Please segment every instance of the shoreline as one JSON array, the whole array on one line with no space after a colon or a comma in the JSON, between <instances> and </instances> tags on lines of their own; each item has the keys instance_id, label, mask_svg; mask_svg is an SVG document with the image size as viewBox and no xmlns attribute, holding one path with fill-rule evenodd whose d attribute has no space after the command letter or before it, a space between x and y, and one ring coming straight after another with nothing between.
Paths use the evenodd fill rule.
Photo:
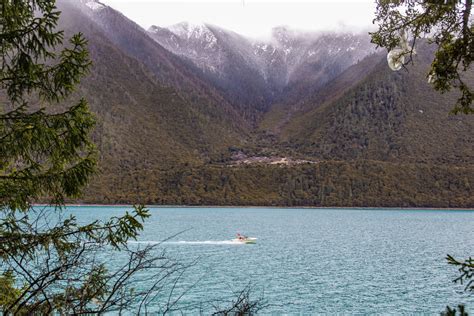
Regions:
<instances>
[{"instance_id":1,"label":"shoreline","mask_svg":"<svg viewBox=\"0 0 474 316\"><path fill-rule=\"evenodd\" d=\"M458 211L474 211L474 208L450 208L428 207L379 207L375 206L365 207L358 207L346 206L342 207L320 206L252 206L226 205L222 206L210 205L145 205L146 208L194 208L198 209L203 208L245 208L268 209L317 209L354 210L436 210L445 211L449 210ZM66 207L118 207L132 208L134 204L94 204L68 203L63 205ZM39 206L46 207L51 205L47 204L31 204L34 206Z\"/></svg>"}]
</instances>

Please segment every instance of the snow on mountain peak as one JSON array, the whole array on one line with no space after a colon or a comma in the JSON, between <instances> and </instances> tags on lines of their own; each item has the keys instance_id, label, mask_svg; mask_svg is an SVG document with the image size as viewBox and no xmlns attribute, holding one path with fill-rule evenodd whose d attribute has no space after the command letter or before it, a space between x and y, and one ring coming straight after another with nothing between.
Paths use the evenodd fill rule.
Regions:
<instances>
[{"instance_id":1,"label":"snow on mountain peak","mask_svg":"<svg viewBox=\"0 0 474 316\"><path fill-rule=\"evenodd\" d=\"M291 36L292 38L294 32L287 26L277 26L272 29L272 37L277 40L277 41L283 43L287 43L289 40Z\"/></svg>"},{"instance_id":2,"label":"snow on mountain peak","mask_svg":"<svg viewBox=\"0 0 474 316\"><path fill-rule=\"evenodd\" d=\"M310 69L332 69L334 63L338 65L335 69L327 72L336 74L365 56L369 51L369 41L362 40L362 36L343 33L327 33L295 30L286 26L275 27L272 31L271 37L267 39L248 39L233 32L224 30L212 25L183 22L164 28L152 26L149 30L151 36L164 47L173 53L184 57L192 62L207 74L211 73L219 80L224 80L238 76L238 73L247 71L246 76L260 77L262 81L269 83L278 89L291 83L309 78L318 77L320 81L329 80L331 75L327 75L323 78L320 71L315 71L313 75ZM228 69L233 69L231 74Z\"/></svg>"},{"instance_id":3,"label":"snow on mountain peak","mask_svg":"<svg viewBox=\"0 0 474 316\"><path fill-rule=\"evenodd\" d=\"M106 5L103 4L97 0L81 0L81 2L85 4L88 8L94 11L102 10L102 9L106 8Z\"/></svg>"},{"instance_id":4,"label":"snow on mountain peak","mask_svg":"<svg viewBox=\"0 0 474 316\"><path fill-rule=\"evenodd\" d=\"M175 35L184 40L203 41L206 43L206 48L211 48L215 46L217 42L217 38L207 25L203 24L194 24L187 22L180 22L182 23L175 24L166 28Z\"/></svg>"},{"instance_id":5,"label":"snow on mountain peak","mask_svg":"<svg viewBox=\"0 0 474 316\"><path fill-rule=\"evenodd\" d=\"M168 27L168 30L180 37L185 38L197 37L201 36L207 31L208 31L207 27L203 24L194 24L187 22L180 22L182 23L175 24Z\"/></svg>"}]
</instances>

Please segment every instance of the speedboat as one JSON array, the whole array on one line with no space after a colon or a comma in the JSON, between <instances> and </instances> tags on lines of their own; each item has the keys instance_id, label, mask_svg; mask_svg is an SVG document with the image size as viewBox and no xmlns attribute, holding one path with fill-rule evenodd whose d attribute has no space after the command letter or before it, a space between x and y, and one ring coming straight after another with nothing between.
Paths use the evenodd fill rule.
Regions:
<instances>
[{"instance_id":1,"label":"speedboat","mask_svg":"<svg viewBox=\"0 0 474 316\"><path fill-rule=\"evenodd\" d=\"M240 243L245 244L255 244L257 240L257 238L250 237L239 234L237 234L237 238L233 239L232 238L232 242Z\"/></svg>"}]
</instances>

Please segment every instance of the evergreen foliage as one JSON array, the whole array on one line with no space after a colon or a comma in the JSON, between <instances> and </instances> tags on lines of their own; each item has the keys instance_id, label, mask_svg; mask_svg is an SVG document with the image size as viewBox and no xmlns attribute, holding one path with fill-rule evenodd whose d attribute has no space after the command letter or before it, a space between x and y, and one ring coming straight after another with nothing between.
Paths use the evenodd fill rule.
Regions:
<instances>
[{"instance_id":1,"label":"evergreen foliage","mask_svg":"<svg viewBox=\"0 0 474 316\"><path fill-rule=\"evenodd\" d=\"M84 99L64 112L47 110L49 104L61 101L71 93L74 86L86 72L90 64L85 41L81 34L77 34L70 39L70 46L57 53L53 48L63 43L63 33L54 29L59 17L59 12L55 10L54 2L46 1L3 1L2 6L0 44L1 55L0 88L6 95L0 114L0 168L1 172L0 195L0 208L27 211L30 205L31 200L44 195L51 196L55 202L61 202L64 195L76 197L95 168L95 155L94 148L88 137L95 122ZM37 11L42 12L40 16L35 15Z\"/></svg>"},{"instance_id":2,"label":"evergreen foliage","mask_svg":"<svg viewBox=\"0 0 474 316\"><path fill-rule=\"evenodd\" d=\"M133 212L104 221L97 220L88 224L79 223L74 216L68 216L62 208L66 200L79 198L82 190L96 172L98 153L91 139L95 121L85 99L73 100L82 93L74 90L91 66L86 40L81 33L71 35L69 43L64 44L65 32L57 30L60 13L54 1L32 0L25 1L9 0L0 3L0 48L1 52L0 87L0 254L0 313L5 315L58 314L64 315L118 313L128 312L147 313L149 305L163 313L179 310L176 306L179 299L171 300L174 288L188 266L170 259L162 252L157 255L157 245L131 247L127 241L136 238L143 227L143 221L151 215L143 206L134 207ZM162 87L157 101L177 99L169 105L170 109L184 100L168 89ZM168 284L170 289L168 301L155 304ZM106 260L108 256L117 257L122 264L112 269ZM246 295L244 300L237 300L231 308L239 308L248 302ZM34 206L37 201L48 202L52 207ZM247 312L256 309L256 305L245 305ZM114 68L116 77L122 74ZM193 119L188 114L182 119ZM127 62L137 63L128 57Z\"/></svg>"},{"instance_id":3,"label":"evergreen foliage","mask_svg":"<svg viewBox=\"0 0 474 316\"><path fill-rule=\"evenodd\" d=\"M456 259L450 255L447 255L446 259L450 265L457 267L460 274L454 281L454 282L465 286L464 290L469 292L474 293L474 259L471 257L465 260L460 260ZM458 315L463 316L469 316L464 305L458 305L458 309L452 308L449 306L447 306L445 311L440 314L443 316L454 316ZM459 314L456 313L459 311Z\"/></svg>"},{"instance_id":4,"label":"evergreen foliage","mask_svg":"<svg viewBox=\"0 0 474 316\"><path fill-rule=\"evenodd\" d=\"M74 217L65 217L60 208L65 198L77 197L95 171L96 161L96 151L89 137L95 121L84 99L66 109L56 105L68 97L91 64L86 47L87 43L80 32L71 37L68 45L63 45L64 34L56 29L60 13L55 6L55 1L26 0L1 1L0 16L0 85L2 100L0 111L0 308L5 315L12 314L50 313L73 314L89 312L103 312L119 308L134 298L126 287L130 285L120 278L130 279L135 272L154 266L156 258L149 256L150 249L131 250L126 247L127 240L134 238L143 227L143 220L149 216L148 211L142 207L137 207L133 213L104 222L96 221L87 225L80 225ZM127 250L130 255L128 267L117 271L108 271L104 264L93 259L104 249ZM51 211L47 208L41 210L31 204L41 198L46 198L56 207Z\"/></svg>"},{"instance_id":5,"label":"evergreen foliage","mask_svg":"<svg viewBox=\"0 0 474 316\"><path fill-rule=\"evenodd\" d=\"M448 254L447 258L448 263L458 268L459 272L460 272L460 276L453 281L459 283L465 285L465 290L467 291L474 292L474 259L471 257L463 261L458 260L449 255Z\"/></svg>"},{"instance_id":6,"label":"evergreen foliage","mask_svg":"<svg viewBox=\"0 0 474 316\"><path fill-rule=\"evenodd\" d=\"M449 307L450 306L447 306L445 311L441 313L441 316L458 316L456 315L463 316L468 316L468 314L465 309L465 306L463 305L459 305L457 310ZM459 314L456 313L459 311Z\"/></svg>"},{"instance_id":7,"label":"evergreen foliage","mask_svg":"<svg viewBox=\"0 0 474 316\"><path fill-rule=\"evenodd\" d=\"M438 92L445 93L454 88L459 89L460 95L451 112L456 114L461 113L467 114L474 113L472 105L474 98L474 93L472 85L472 72L471 63L474 59L474 21L472 17L472 0L423 1L415 0L377 0L376 17L373 22L379 25L378 31L371 33L373 43L386 48L389 52L387 57L389 65L395 71L413 61L413 56L417 54L415 47L417 40L426 39L428 43L437 45L436 51L427 75L428 81ZM459 261L448 254L447 259L449 264L458 266L461 274L454 282L467 282L465 290L474 290L472 278L474 269L472 257L464 261ZM457 315L457 310L449 307L440 315ZM459 315L468 315L463 305L458 306ZM471 161L470 157L460 154L467 162ZM407 43L410 37L411 43ZM406 63L405 57L409 57Z\"/></svg>"},{"instance_id":8,"label":"evergreen foliage","mask_svg":"<svg viewBox=\"0 0 474 316\"><path fill-rule=\"evenodd\" d=\"M423 1L415 0L377 0L376 17L374 21L379 27L378 31L371 33L373 43L386 48L389 52L388 58L396 52L396 62L409 63L416 52L415 47L417 40L427 38L429 42L437 44L437 49L429 72L427 76L434 89L443 93L450 91L453 87L460 90L461 94L453 108L452 113L474 113L472 105L474 94L473 88L464 79L464 72L473 71L470 67L471 63L474 59L474 25L472 15L472 0ZM408 45L409 36L412 43ZM409 57L407 62L405 62L405 56Z\"/></svg>"}]
</instances>

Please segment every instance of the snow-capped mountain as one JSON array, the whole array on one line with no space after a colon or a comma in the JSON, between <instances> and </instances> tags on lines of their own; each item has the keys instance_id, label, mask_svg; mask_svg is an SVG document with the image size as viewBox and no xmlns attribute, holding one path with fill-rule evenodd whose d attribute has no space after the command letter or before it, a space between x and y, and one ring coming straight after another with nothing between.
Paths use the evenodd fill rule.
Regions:
<instances>
[{"instance_id":1,"label":"snow-capped mountain","mask_svg":"<svg viewBox=\"0 0 474 316\"><path fill-rule=\"evenodd\" d=\"M419 47L415 62L408 72L394 72L388 68L384 52L359 59L373 49L364 35L325 33L304 33L281 27L275 29L271 38L265 41L252 40L210 25L179 25L148 32L116 10L93 0L58 0L61 17L58 27L68 36L81 31L88 41L88 48L93 64L88 75L83 77L74 97L84 96L98 119L93 138L100 153L99 166L102 172L90 185L84 201L114 203L249 205L371 205L381 203L387 206L414 205L453 206L466 207L474 204L472 186L451 184L474 183L472 139L473 120L446 115L458 98L455 94L437 94L425 80L434 51ZM277 157L287 157L318 164L266 166ZM252 165L234 164L244 154L261 162ZM394 196L379 194L388 187L393 188ZM425 191L414 191L412 183L419 184ZM473 74L467 73L467 83L474 83ZM332 191L323 198L317 199L321 191ZM442 194L437 200L428 198Z\"/></svg>"},{"instance_id":2,"label":"snow-capped mountain","mask_svg":"<svg viewBox=\"0 0 474 316\"><path fill-rule=\"evenodd\" d=\"M99 11L106 8L107 6L99 1L100 0L79 0L79 4L80 3L84 5L89 9L92 11Z\"/></svg>"},{"instance_id":3,"label":"snow-capped mountain","mask_svg":"<svg viewBox=\"0 0 474 316\"><path fill-rule=\"evenodd\" d=\"M269 82L263 59L254 54L254 47L248 39L236 33L208 24L195 25L187 23L180 23L167 28L154 26L149 29L150 36L161 45L176 55L181 57L202 72L202 75L222 92L231 103L237 104L246 117L254 117L254 111L264 111L275 93L274 84Z\"/></svg>"},{"instance_id":4,"label":"snow-capped mountain","mask_svg":"<svg viewBox=\"0 0 474 316\"><path fill-rule=\"evenodd\" d=\"M321 86L373 51L374 47L370 42L367 34L330 33L314 32L300 32L283 26L274 28L270 39L266 41L250 39L233 32L214 26L206 24L195 25L184 22L164 28L153 25L148 31L151 37L164 47L173 53L189 61L198 68L217 86L224 90L227 95L232 99L238 98L240 102L260 106L262 111L273 101L280 98L290 90L294 91L293 87L297 86L300 93L305 84L313 88Z\"/></svg>"},{"instance_id":5,"label":"snow-capped mountain","mask_svg":"<svg viewBox=\"0 0 474 316\"><path fill-rule=\"evenodd\" d=\"M147 31L118 11L95 0L61 0L60 3L73 7L87 17L86 26L94 27L95 31L106 37L110 44L127 56L136 60L149 70L152 75L152 80L156 80L162 85L176 90L176 97L185 99L191 104L196 112L202 111L206 113L203 117L221 115L220 120L224 121L223 116L232 116L232 120L227 126L232 125L250 127L243 119L241 113L221 95L219 91L193 67L152 39ZM134 77L129 79L133 81Z\"/></svg>"},{"instance_id":6,"label":"snow-capped mountain","mask_svg":"<svg viewBox=\"0 0 474 316\"><path fill-rule=\"evenodd\" d=\"M180 23L167 28L161 28L156 26L152 26L149 31L154 39L158 41L163 46L170 51L174 53L192 60L202 71L217 72L219 68L223 66L224 61L223 54L223 49L217 45L218 40L216 36L210 28L206 25L195 25L187 23Z\"/></svg>"},{"instance_id":7,"label":"snow-capped mountain","mask_svg":"<svg viewBox=\"0 0 474 316\"><path fill-rule=\"evenodd\" d=\"M337 75L347 68L373 51L373 47L367 34L331 33L318 33L300 32L294 31L285 27L278 27L273 30L273 39L277 50L281 51L287 71L287 83L293 83L309 76L315 79L321 79L320 72L324 72L329 75L328 80L332 79L331 73Z\"/></svg>"}]
</instances>

